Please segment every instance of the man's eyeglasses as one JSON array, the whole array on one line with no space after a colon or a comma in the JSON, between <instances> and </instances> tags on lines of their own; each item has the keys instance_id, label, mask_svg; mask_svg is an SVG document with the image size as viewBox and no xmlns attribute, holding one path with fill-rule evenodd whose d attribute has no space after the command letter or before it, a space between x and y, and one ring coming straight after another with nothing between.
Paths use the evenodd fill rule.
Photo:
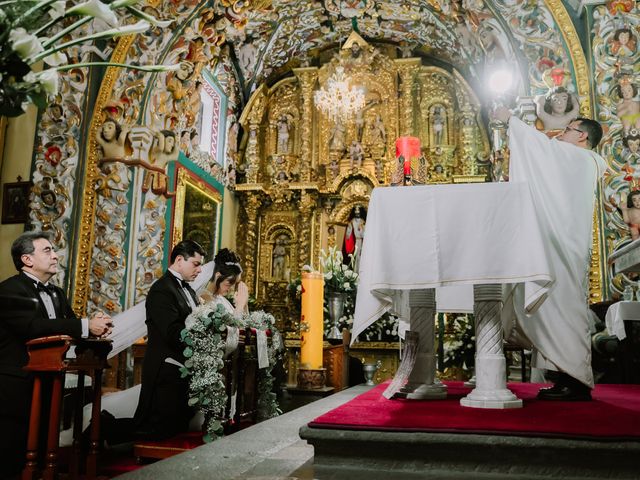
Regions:
<instances>
[{"instance_id":1,"label":"man's eyeglasses","mask_svg":"<svg viewBox=\"0 0 640 480\"><path fill-rule=\"evenodd\" d=\"M565 127L564 131L565 133L569 131L574 131L580 133L585 133L582 130L572 127L568 125L568 126Z\"/></svg>"}]
</instances>

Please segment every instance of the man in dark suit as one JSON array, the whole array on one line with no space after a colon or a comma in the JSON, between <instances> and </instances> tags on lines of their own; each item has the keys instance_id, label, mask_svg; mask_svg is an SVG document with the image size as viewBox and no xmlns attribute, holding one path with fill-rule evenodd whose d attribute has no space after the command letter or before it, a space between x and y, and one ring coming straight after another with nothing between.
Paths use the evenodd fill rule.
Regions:
<instances>
[{"instance_id":1,"label":"man in dark suit","mask_svg":"<svg viewBox=\"0 0 640 480\"><path fill-rule=\"evenodd\" d=\"M25 462L26 442L31 402L32 376L22 368L28 363L26 342L35 338L51 335L65 334L75 337L85 337L91 334L98 337L108 335L111 330L111 318L99 311L90 319L78 319L71 308L62 289L48 282L57 273L58 257L47 233L39 232L26 232L15 240L11 249L12 258L18 274L0 283L0 470L9 476L17 473Z\"/></svg>"},{"instance_id":2,"label":"man in dark suit","mask_svg":"<svg viewBox=\"0 0 640 480\"><path fill-rule=\"evenodd\" d=\"M188 406L188 379L181 378L180 367L185 361L183 353L185 346L181 343L180 335L185 326L185 319L199 303L193 289L186 283L193 281L200 272L205 253L202 247L194 241L186 240L177 244L172 251L168 271L157 281L151 287L146 300L146 322L148 330L148 342L143 364L141 393L134 419L136 427L136 436L140 438L155 439L168 438L180 432L187 431L189 421L193 415L193 409Z\"/></svg>"}]
</instances>

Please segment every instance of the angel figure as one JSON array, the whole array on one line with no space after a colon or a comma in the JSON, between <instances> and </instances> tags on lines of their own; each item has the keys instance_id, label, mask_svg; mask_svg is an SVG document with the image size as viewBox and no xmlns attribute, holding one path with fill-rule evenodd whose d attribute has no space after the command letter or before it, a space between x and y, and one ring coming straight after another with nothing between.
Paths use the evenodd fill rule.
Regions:
<instances>
[{"instance_id":1,"label":"angel figure","mask_svg":"<svg viewBox=\"0 0 640 480\"><path fill-rule=\"evenodd\" d=\"M628 195L627 200L621 199L620 206L622 213L623 220L626 222L629 227L632 240L635 240L640 237L640 191L633 191Z\"/></svg>"},{"instance_id":2,"label":"angel figure","mask_svg":"<svg viewBox=\"0 0 640 480\"><path fill-rule=\"evenodd\" d=\"M618 95L620 99L617 105L616 113L622 123L624 135L627 136L632 128L640 129L640 101L634 99L638 92L637 87L630 81L629 77L624 77L619 82L616 88Z\"/></svg>"},{"instance_id":3,"label":"angel figure","mask_svg":"<svg viewBox=\"0 0 640 480\"><path fill-rule=\"evenodd\" d=\"M103 153L102 160L111 160L124 159L125 155L125 143L129 130L130 129L121 127L115 119L109 117L104 122L96 134L96 141L101 148Z\"/></svg>"},{"instance_id":4,"label":"angel figure","mask_svg":"<svg viewBox=\"0 0 640 480\"><path fill-rule=\"evenodd\" d=\"M168 162L177 160L179 153L179 149L175 133L169 129L154 133L155 140L154 145L151 150L152 165L153 169L145 171L145 177L143 182L142 191L147 192L150 188L154 194L160 195L171 196L168 192L168 185L166 171L166 166Z\"/></svg>"},{"instance_id":5,"label":"angel figure","mask_svg":"<svg viewBox=\"0 0 640 480\"><path fill-rule=\"evenodd\" d=\"M545 131L554 130L562 130L573 120L579 116L579 104L577 96L570 93L565 87L555 87L549 91L546 96L536 96L534 100L536 104L536 113L538 117L543 123Z\"/></svg>"}]
</instances>

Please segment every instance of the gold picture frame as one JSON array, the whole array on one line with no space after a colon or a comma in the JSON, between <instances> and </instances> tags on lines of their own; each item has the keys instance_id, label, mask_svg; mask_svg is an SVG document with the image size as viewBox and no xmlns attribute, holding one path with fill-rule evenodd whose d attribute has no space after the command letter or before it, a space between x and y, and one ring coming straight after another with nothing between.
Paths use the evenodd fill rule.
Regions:
<instances>
[{"instance_id":1,"label":"gold picture frame","mask_svg":"<svg viewBox=\"0 0 640 480\"><path fill-rule=\"evenodd\" d=\"M212 260L218 246L220 230L220 222L222 210L222 194L216 189L208 184L184 167L178 166L177 171L177 179L171 248L181 241L188 239L193 240L200 244L206 252L206 261Z\"/></svg>"}]
</instances>

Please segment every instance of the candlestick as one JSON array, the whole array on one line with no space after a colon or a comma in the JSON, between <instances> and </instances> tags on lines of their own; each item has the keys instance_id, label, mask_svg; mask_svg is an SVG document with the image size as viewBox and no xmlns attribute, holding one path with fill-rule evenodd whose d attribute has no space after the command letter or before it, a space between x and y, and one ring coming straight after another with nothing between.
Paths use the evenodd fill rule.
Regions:
<instances>
[{"instance_id":1,"label":"candlestick","mask_svg":"<svg viewBox=\"0 0 640 480\"><path fill-rule=\"evenodd\" d=\"M301 340L300 367L306 369L321 369L323 364L323 291L324 287L323 276L320 272L303 272L301 276L302 280L302 297Z\"/></svg>"}]
</instances>

